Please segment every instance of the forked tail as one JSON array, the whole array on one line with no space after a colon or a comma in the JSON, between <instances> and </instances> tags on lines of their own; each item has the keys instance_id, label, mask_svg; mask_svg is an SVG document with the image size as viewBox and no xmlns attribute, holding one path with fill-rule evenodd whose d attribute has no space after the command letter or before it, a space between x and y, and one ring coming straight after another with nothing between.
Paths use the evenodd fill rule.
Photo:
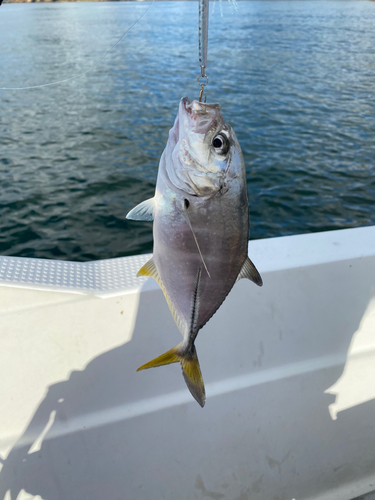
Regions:
<instances>
[{"instance_id":1,"label":"forked tail","mask_svg":"<svg viewBox=\"0 0 375 500\"><path fill-rule=\"evenodd\" d=\"M205 389L196 349L194 345L188 350L184 349L183 342L167 352L138 368L137 371L178 362L182 363L181 364L183 375L188 388L195 400L203 407L206 400Z\"/></svg>"}]
</instances>

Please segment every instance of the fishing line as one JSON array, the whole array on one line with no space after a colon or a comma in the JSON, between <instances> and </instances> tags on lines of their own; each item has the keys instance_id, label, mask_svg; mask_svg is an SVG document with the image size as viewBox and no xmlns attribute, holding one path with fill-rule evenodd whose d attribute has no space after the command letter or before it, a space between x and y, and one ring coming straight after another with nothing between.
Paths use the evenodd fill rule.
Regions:
<instances>
[{"instance_id":1,"label":"fishing line","mask_svg":"<svg viewBox=\"0 0 375 500\"><path fill-rule=\"evenodd\" d=\"M202 102L203 95L205 87L208 85L209 81L208 77L205 72L207 65L208 34L209 8L209 0L199 0L198 7L199 7L198 26L198 39L199 61L201 72L197 79L197 84L201 87L198 100ZM238 11L237 0L228 0L232 10ZM222 4L222 0L219 0L221 16L223 18ZM215 8L216 0L215 0L213 6L212 16ZM204 102L206 102L206 98L205 96Z\"/></svg>"},{"instance_id":2,"label":"fishing line","mask_svg":"<svg viewBox=\"0 0 375 500\"><path fill-rule=\"evenodd\" d=\"M185 212L188 224L192 232L197 248L203 264L208 275L210 279L211 277L205 262L201 251L194 231L192 226L188 212L188 208L190 204L188 200L186 198L184 201Z\"/></svg>"},{"instance_id":3,"label":"fishing line","mask_svg":"<svg viewBox=\"0 0 375 500\"><path fill-rule=\"evenodd\" d=\"M237 0L228 0L231 10L231 14L238 11L238 5ZM210 20L212 16L213 17L215 11L216 1L217 0L214 0L213 5L212 11L210 15ZM219 4L220 12L221 17L223 17L222 0L219 0Z\"/></svg>"},{"instance_id":4,"label":"fishing line","mask_svg":"<svg viewBox=\"0 0 375 500\"><path fill-rule=\"evenodd\" d=\"M105 58L108 54L112 52L114 48L118 45L127 33L145 16L153 4L155 0L152 0L150 4L146 10L142 14L121 36L111 48L106 52L104 56L92 65L86 70L81 73L72 76L68 78L53 82L38 85L21 87L0 87L0 90L24 90L40 88L50 86L56 85L70 81L80 77L86 74L92 70L100 64Z\"/></svg>"}]
</instances>

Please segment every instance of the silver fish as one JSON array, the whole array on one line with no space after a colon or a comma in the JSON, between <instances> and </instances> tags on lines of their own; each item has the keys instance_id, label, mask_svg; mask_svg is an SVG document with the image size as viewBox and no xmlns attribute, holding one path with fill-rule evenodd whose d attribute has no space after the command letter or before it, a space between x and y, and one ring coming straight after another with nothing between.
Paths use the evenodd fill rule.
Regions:
<instances>
[{"instance_id":1,"label":"silver fish","mask_svg":"<svg viewBox=\"0 0 375 500\"><path fill-rule=\"evenodd\" d=\"M169 351L142 366L137 371L180 361L184 378L191 394L203 408L206 399L205 389L194 342L199 331L219 308L237 280L246 277L261 287L262 280L256 268L247 256L249 221L245 166L240 146L233 130L223 119L220 105L203 103L182 98L178 113L160 162L154 198L144 201L128 213L127 219L153 221L154 250L153 257L139 271L138 276L150 276L158 282L165 296L171 312L183 337L182 342Z\"/></svg>"}]
</instances>

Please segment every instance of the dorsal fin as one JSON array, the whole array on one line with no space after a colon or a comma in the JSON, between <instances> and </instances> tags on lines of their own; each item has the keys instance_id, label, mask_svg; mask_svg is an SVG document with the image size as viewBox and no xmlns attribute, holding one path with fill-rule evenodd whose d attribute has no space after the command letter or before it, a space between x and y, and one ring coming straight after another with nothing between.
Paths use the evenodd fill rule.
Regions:
<instances>
[{"instance_id":1,"label":"dorsal fin","mask_svg":"<svg viewBox=\"0 0 375 500\"><path fill-rule=\"evenodd\" d=\"M142 221L154 221L154 212L155 204L154 197L146 200L139 204L130 211L126 216L127 219Z\"/></svg>"},{"instance_id":2,"label":"dorsal fin","mask_svg":"<svg viewBox=\"0 0 375 500\"><path fill-rule=\"evenodd\" d=\"M260 286L264 285L261 277L258 271L255 266L249 258L250 257L246 257L236 281L237 281L241 279L246 278L254 282L256 285Z\"/></svg>"},{"instance_id":3,"label":"dorsal fin","mask_svg":"<svg viewBox=\"0 0 375 500\"><path fill-rule=\"evenodd\" d=\"M178 328L183 336L184 338L187 334L187 327L186 323L181 316L175 307L172 303L168 294L164 286L153 258L152 258L138 271L137 276L145 276L153 278L158 284L162 290L166 299L169 308Z\"/></svg>"}]
</instances>

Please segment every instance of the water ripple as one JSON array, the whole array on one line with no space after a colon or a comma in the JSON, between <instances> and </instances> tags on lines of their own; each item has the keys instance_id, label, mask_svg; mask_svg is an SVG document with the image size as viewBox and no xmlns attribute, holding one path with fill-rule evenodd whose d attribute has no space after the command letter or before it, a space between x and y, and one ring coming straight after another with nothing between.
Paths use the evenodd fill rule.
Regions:
<instances>
[{"instance_id":1,"label":"water ripple","mask_svg":"<svg viewBox=\"0 0 375 500\"><path fill-rule=\"evenodd\" d=\"M125 220L125 215L134 205L153 195L159 159L175 117L180 96L197 97L197 6L195 2L157 2L150 13L94 71L64 85L31 91L2 93L0 104L0 252L5 255L82 260L109 258L152 251L152 224ZM209 67L210 84L207 90L209 100L221 103L225 117L235 130L242 146L246 164L252 239L375 224L375 88L373 84L375 75L375 3L359 1L294 2L272 1L240 2L238 14L231 14L227 5L223 4L224 18L217 11L210 22ZM146 5L132 2L48 4L4 4L0 21L0 42L2 49L1 86L31 85L68 77L84 70L102 55L140 14Z\"/></svg>"}]
</instances>

